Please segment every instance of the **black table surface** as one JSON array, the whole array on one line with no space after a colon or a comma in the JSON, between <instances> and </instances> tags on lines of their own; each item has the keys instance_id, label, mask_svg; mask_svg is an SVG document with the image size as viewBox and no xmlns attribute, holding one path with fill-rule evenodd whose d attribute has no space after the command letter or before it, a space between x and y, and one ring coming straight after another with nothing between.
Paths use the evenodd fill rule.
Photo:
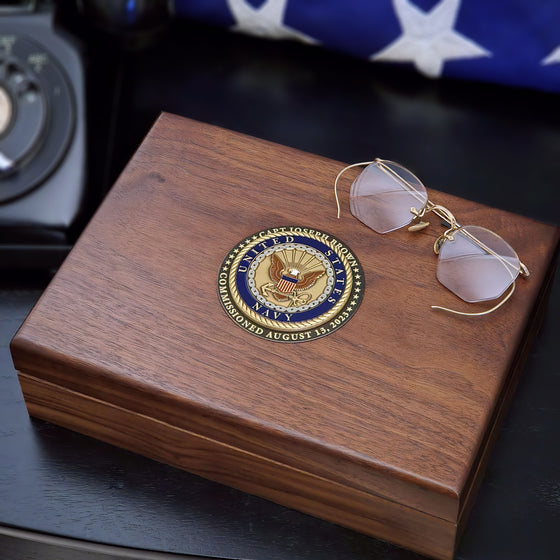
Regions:
<instances>
[{"instance_id":1,"label":"black table surface","mask_svg":"<svg viewBox=\"0 0 560 560\"><path fill-rule=\"evenodd\" d=\"M425 80L404 69L389 69L309 46L261 41L188 22L175 22L167 36L152 48L122 55L118 71L121 82L111 165L117 173L162 109L347 162L383 157L396 160L412 169L428 186L553 224L558 222L560 203L560 96L477 83ZM252 560L356 560L421 558L414 553L209 481L28 416L7 344L49 281L49 274L5 272L0 280L0 558L94 558L92 544L126 548L100 548L107 555L160 558L163 553ZM560 498L560 280L557 276L552 289L548 314L529 354L516 393L497 440L480 492L456 555L459 560L559 558ZM68 557L53 545L76 546ZM43 547L31 548L17 537L28 537Z\"/></svg>"}]
</instances>

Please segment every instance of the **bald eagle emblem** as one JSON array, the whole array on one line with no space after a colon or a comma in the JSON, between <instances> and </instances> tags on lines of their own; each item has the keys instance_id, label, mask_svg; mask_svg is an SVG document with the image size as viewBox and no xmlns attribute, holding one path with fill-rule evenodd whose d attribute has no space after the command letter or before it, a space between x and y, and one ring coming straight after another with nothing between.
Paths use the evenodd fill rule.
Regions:
<instances>
[{"instance_id":1,"label":"bald eagle emblem","mask_svg":"<svg viewBox=\"0 0 560 560\"><path fill-rule=\"evenodd\" d=\"M272 297L279 302L288 302L293 306L303 305L311 299L312 294L307 292L325 273L325 269L317 258L313 255L301 250L283 251L272 253L268 273L271 282L265 284L260 288L262 295L268 298Z\"/></svg>"}]
</instances>

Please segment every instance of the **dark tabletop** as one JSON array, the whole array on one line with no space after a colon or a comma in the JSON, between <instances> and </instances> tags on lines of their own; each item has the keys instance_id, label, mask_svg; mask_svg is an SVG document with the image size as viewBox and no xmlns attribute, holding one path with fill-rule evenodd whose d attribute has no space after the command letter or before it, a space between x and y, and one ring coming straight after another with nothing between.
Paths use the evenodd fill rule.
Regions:
<instances>
[{"instance_id":1,"label":"dark tabletop","mask_svg":"<svg viewBox=\"0 0 560 560\"><path fill-rule=\"evenodd\" d=\"M556 95L476 83L427 81L401 69L386 69L313 47L261 41L186 22L176 22L166 37L149 49L123 54L114 68L121 80L109 172L115 177L161 109L347 162L384 157L407 165L430 187L550 223L558 223L560 215L560 98ZM55 426L28 417L9 352L9 341L47 284L49 274L5 272L0 280L0 531L24 530L95 542L155 551L247 560L338 560L387 559L410 560L421 557L377 540L245 494ZM530 352L515 395L503 425L457 555L457 559L558 559L560 518L560 281L557 277L552 290L548 314ZM18 558L12 547L9 558Z\"/></svg>"}]
</instances>

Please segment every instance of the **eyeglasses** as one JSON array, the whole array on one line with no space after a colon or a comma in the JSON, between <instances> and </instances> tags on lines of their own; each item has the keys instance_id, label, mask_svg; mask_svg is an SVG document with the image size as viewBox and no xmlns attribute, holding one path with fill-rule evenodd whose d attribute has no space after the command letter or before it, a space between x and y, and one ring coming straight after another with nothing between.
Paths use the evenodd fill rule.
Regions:
<instances>
[{"instance_id":1,"label":"eyeglasses","mask_svg":"<svg viewBox=\"0 0 560 560\"><path fill-rule=\"evenodd\" d=\"M377 159L369 162L356 163L343 168L335 179L334 189L339 219L340 207L337 190L338 181L348 169L366 166L352 184L350 195L350 210L355 217L377 233L384 234L409 225L409 231L420 231L430 224L424 220L425 215L431 212L441 218L448 229L434 241L434 252L438 255L437 280L465 302L474 303L496 300L509 291L497 305L485 311L474 313L463 312L439 306L430 307L459 315L474 316L486 315L501 307L514 293L516 276L529 277L529 271L508 243L492 231L476 225L460 226L449 209L429 201L426 189L420 180L408 170L396 163L386 160Z\"/></svg>"}]
</instances>

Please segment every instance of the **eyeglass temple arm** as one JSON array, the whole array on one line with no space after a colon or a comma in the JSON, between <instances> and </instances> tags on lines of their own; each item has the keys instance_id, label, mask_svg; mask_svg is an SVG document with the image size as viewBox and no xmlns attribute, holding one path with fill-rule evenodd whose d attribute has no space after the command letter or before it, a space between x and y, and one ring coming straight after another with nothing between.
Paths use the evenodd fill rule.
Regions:
<instances>
[{"instance_id":1,"label":"eyeglass temple arm","mask_svg":"<svg viewBox=\"0 0 560 560\"><path fill-rule=\"evenodd\" d=\"M349 165L342 169L338 174L335 180L334 185L334 192L337 208L337 219L339 219L341 210L337 190L337 185L340 178L347 170L357 167L362 166L366 166L375 162L373 161L369 161L367 162L362 162Z\"/></svg>"},{"instance_id":2,"label":"eyeglass temple arm","mask_svg":"<svg viewBox=\"0 0 560 560\"><path fill-rule=\"evenodd\" d=\"M431 306L432 309L444 311L453 314L464 316L481 316L489 314L493 312L499 308L510 299L513 294L515 290L515 281L511 287L510 291L508 293L498 304L491 308L485 311L481 312L463 312L440 306Z\"/></svg>"}]
</instances>

